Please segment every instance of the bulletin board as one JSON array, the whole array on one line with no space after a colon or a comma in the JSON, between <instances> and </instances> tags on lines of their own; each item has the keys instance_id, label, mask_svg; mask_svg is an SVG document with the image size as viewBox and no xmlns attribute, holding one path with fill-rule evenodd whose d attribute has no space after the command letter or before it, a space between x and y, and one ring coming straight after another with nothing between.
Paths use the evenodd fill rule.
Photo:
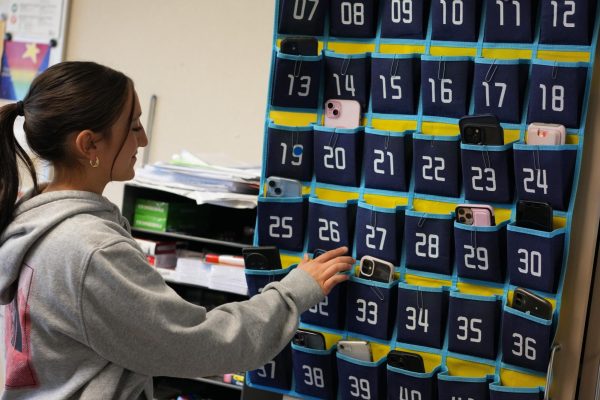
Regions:
<instances>
[{"instance_id":1,"label":"bulletin board","mask_svg":"<svg viewBox=\"0 0 600 400\"><path fill-rule=\"evenodd\" d=\"M301 327L324 333L327 350L315 350L291 344L269 363L247 375L248 385L305 398L379 399L388 397L412 400L468 398L475 400L542 399L551 380L554 342L567 267L573 210L578 183L599 23L597 2L590 0L351 0L278 0L276 6L269 98L265 121L263 183L259 199L255 244L280 247L284 269L275 271L246 271L250 294L258 293L265 284L283 278L305 253L347 245L356 259L368 254L395 264L396 278L389 284L358 278L356 274L301 317ZM466 114L496 114L504 130L504 144L492 146L462 143L457 120ZM323 109L326 99L357 99L363 110L362 126L353 130L323 127ZM548 232L515 225L517 200L545 201L553 207L553 230ZM515 288L522 287L552 303L552 319L533 316L511 308ZM565 145L534 145L525 143L527 126L534 121L566 126ZM494 226L467 226L454 220L457 204L490 204L496 213ZM302 181L304 196L296 198L265 198L265 178L278 175ZM313 36L319 39L318 56L295 56L279 52L281 40L289 36ZM374 361L365 363L335 352L338 339L365 339L371 343ZM426 367L423 373L388 366L385 358L392 348L420 354Z\"/></svg>"},{"instance_id":2,"label":"bulletin board","mask_svg":"<svg viewBox=\"0 0 600 400\"><path fill-rule=\"evenodd\" d=\"M33 79L47 68L63 60L65 51L66 29L68 21L69 0L1 0L0 9L4 22L4 39L2 57L0 84L0 98L10 100L20 100L24 98Z\"/></svg>"}]
</instances>

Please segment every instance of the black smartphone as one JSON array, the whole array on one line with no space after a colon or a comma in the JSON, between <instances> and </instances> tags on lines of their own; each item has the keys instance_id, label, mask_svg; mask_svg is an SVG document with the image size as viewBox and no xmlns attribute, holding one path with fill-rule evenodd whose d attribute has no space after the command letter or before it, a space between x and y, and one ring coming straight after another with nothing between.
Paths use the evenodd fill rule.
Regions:
<instances>
[{"instance_id":1,"label":"black smartphone","mask_svg":"<svg viewBox=\"0 0 600 400\"><path fill-rule=\"evenodd\" d=\"M504 145L504 135L503 130L496 116L492 114L482 114L480 115L470 115L460 118L459 125L461 137L461 141L466 144L487 145Z\"/></svg>"},{"instance_id":2,"label":"black smartphone","mask_svg":"<svg viewBox=\"0 0 600 400\"><path fill-rule=\"evenodd\" d=\"M552 304L547 300L523 288L515 288L512 304L512 308L534 316L548 320L552 319Z\"/></svg>"},{"instance_id":3,"label":"black smartphone","mask_svg":"<svg viewBox=\"0 0 600 400\"><path fill-rule=\"evenodd\" d=\"M260 247L251 247L242 249L242 253L244 260L245 268L263 270L274 270L282 268L280 256L277 248L273 246L264 246Z\"/></svg>"},{"instance_id":4,"label":"black smartphone","mask_svg":"<svg viewBox=\"0 0 600 400\"><path fill-rule=\"evenodd\" d=\"M389 262L382 260L369 256L362 256L360 263L360 267L359 278L371 280L388 283L393 280L394 266Z\"/></svg>"},{"instance_id":5,"label":"black smartphone","mask_svg":"<svg viewBox=\"0 0 600 400\"><path fill-rule=\"evenodd\" d=\"M281 42L280 49L281 53L293 55L315 56L318 55L318 40L313 37L286 37Z\"/></svg>"},{"instance_id":6,"label":"black smartphone","mask_svg":"<svg viewBox=\"0 0 600 400\"><path fill-rule=\"evenodd\" d=\"M549 204L544 202L526 201L521 200L517 202L516 219L516 226L533 229L550 232L553 230L553 212L552 208Z\"/></svg>"},{"instance_id":7,"label":"black smartphone","mask_svg":"<svg viewBox=\"0 0 600 400\"><path fill-rule=\"evenodd\" d=\"M418 353L413 353L397 350L393 350L388 353L387 363L391 366L397 368L419 373L425 373L424 363L422 358Z\"/></svg>"},{"instance_id":8,"label":"black smartphone","mask_svg":"<svg viewBox=\"0 0 600 400\"><path fill-rule=\"evenodd\" d=\"M293 337L292 342L296 345L317 350L326 350L325 339L323 335L319 332L310 331L302 329L298 329Z\"/></svg>"}]
</instances>

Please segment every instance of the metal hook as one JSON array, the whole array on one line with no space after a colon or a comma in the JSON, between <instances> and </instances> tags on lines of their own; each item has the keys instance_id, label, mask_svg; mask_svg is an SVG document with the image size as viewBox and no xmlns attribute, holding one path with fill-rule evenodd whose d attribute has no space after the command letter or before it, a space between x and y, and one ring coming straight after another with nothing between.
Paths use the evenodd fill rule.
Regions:
<instances>
[{"instance_id":1,"label":"metal hook","mask_svg":"<svg viewBox=\"0 0 600 400\"><path fill-rule=\"evenodd\" d=\"M331 137L330 136L329 145L330 147L335 148L336 146L339 135L340 134L334 131ZM333 140L333 145L332 143Z\"/></svg>"},{"instance_id":2,"label":"metal hook","mask_svg":"<svg viewBox=\"0 0 600 400\"><path fill-rule=\"evenodd\" d=\"M302 56L300 56L299 59L296 60L294 64L294 72L293 74L296 78L300 76L302 65Z\"/></svg>"},{"instance_id":3,"label":"metal hook","mask_svg":"<svg viewBox=\"0 0 600 400\"><path fill-rule=\"evenodd\" d=\"M444 62L446 61L440 60L438 64L438 71L437 76L439 81L440 80L444 79L445 75L446 63ZM441 78L440 75L440 71L441 73Z\"/></svg>"},{"instance_id":4,"label":"metal hook","mask_svg":"<svg viewBox=\"0 0 600 400\"><path fill-rule=\"evenodd\" d=\"M476 250L477 248L477 231L471 231L471 244Z\"/></svg>"},{"instance_id":5,"label":"metal hook","mask_svg":"<svg viewBox=\"0 0 600 400\"><path fill-rule=\"evenodd\" d=\"M417 226L420 228L422 228L424 225L426 221L427 215L426 213L423 213L418 222Z\"/></svg>"},{"instance_id":6,"label":"metal hook","mask_svg":"<svg viewBox=\"0 0 600 400\"><path fill-rule=\"evenodd\" d=\"M555 61L554 65L553 66L552 75L552 79L556 79L557 78L558 70L557 62Z\"/></svg>"},{"instance_id":7,"label":"metal hook","mask_svg":"<svg viewBox=\"0 0 600 400\"><path fill-rule=\"evenodd\" d=\"M485 79L484 77L485 82L491 82L498 68L498 65L494 64L496 63L496 59L494 59L487 72L486 71ZM491 75L490 73L491 71Z\"/></svg>"},{"instance_id":8,"label":"metal hook","mask_svg":"<svg viewBox=\"0 0 600 400\"><path fill-rule=\"evenodd\" d=\"M539 150L537 147L532 154L533 158L534 169L539 170L541 169L540 155Z\"/></svg>"},{"instance_id":9,"label":"metal hook","mask_svg":"<svg viewBox=\"0 0 600 400\"><path fill-rule=\"evenodd\" d=\"M390 67L390 77L394 77L397 76L397 71L399 67L400 60L397 60L397 56L395 53L393 58L392 63Z\"/></svg>"},{"instance_id":10,"label":"metal hook","mask_svg":"<svg viewBox=\"0 0 600 400\"><path fill-rule=\"evenodd\" d=\"M387 134L384 145L384 149L386 150L388 149L391 136L391 131L388 131Z\"/></svg>"},{"instance_id":11,"label":"metal hook","mask_svg":"<svg viewBox=\"0 0 600 400\"><path fill-rule=\"evenodd\" d=\"M417 308L420 310L424 308L423 291L419 289L417 291Z\"/></svg>"},{"instance_id":12,"label":"metal hook","mask_svg":"<svg viewBox=\"0 0 600 400\"><path fill-rule=\"evenodd\" d=\"M346 74L351 62L351 58L349 57L348 57L343 60L342 65L341 72L341 76L347 75Z\"/></svg>"},{"instance_id":13,"label":"metal hook","mask_svg":"<svg viewBox=\"0 0 600 400\"><path fill-rule=\"evenodd\" d=\"M483 164L485 168L491 168L491 160L489 155L489 151L485 150L480 154L482 154Z\"/></svg>"},{"instance_id":14,"label":"metal hook","mask_svg":"<svg viewBox=\"0 0 600 400\"><path fill-rule=\"evenodd\" d=\"M561 349L561 344L557 344L552 346L551 354L550 359L548 366L547 372L546 383L544 389L544 400L550 400L550 396L549 394L550 390L550 386L552 382L553 376L553 368L555 353Z\"/></svg>"},{"instance_id":15,"label":"metal hook","mask_svg":"<svg viewBox=\"0 0 600 400\"><path fill-rule=\"evenodd\" d=\"M377 287L371 286L371 290L373 291L375 295L380 301L384 301L385 297L381 291Z\"/></svg>"}]
</instances>

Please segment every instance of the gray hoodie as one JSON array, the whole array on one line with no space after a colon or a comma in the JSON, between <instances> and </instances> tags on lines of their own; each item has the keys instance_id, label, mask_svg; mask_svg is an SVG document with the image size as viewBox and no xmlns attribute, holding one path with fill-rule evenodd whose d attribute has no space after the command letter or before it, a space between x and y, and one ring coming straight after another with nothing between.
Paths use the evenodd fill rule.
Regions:
<instances>
[{"instance_id":1,"label":"gray hoodie","mask_svg":"<svg viewBox=\"0 0 600 400\"><path fill-rule=\"evenodd\" d=\"M152 398L152 376L196 377L257 368L275 356L293 336L300 314L322 299L323 295L316 281L303 271L294 269L283 281L268 285L261 294L248 301L223 305L209 312L180 298L164 281L160 274L148 265L142 252L130 235L129 226L115 205L102 196L82 191L58 191L24 199L19 203L14 220L0 237L0 303L5 304L6 384L2 399L121 399Z\"/></svg>"}]
</instances>

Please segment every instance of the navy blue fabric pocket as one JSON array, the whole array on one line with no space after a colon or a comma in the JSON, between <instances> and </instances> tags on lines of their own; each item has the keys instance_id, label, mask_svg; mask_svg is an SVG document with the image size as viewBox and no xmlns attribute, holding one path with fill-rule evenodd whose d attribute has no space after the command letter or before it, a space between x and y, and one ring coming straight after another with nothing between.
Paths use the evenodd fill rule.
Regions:
<instances>
[{"instance_id":1,"label":"navy blue fabric pocket","mask_svg":"<svg viewBox=\"0 0 600 400\"><path fill-rule=\"evenodd\" d=\"M432 40L438 40L468 42L476 42L478 38L481 6L481 0L434 0L431 2L432 12Z\"/></svg>"},{"instance_id":2,"label":"navy blue fabric pocket","mask_svg":"<svg viewBox=\"0 0 600 400\"><path fill-rule=\"evenodd\" d=\"M556 229L552 233L519 227L509 223L507 235L507 261L510 284L551 293L555 292L562 267L563 251L565 235L565 228Z\"/></svg>"},{"instance_id":3,"label":"navy blue fabric pocket","mask_svg":"<svg viewBox=\"0 0 600 400\"><path fill-rule=\"evenodd\" d=\"M404 215L404 210L400 208L389 209L373 206L366 203L358 203L356 219L356 257L359 259L366 255L372 256L389 262L395 265L399 265L402 242Z\"/></svg>"},{"instance_id":4,"label":"navy blue fabric pocket","mask_svg":"<svg viewBox=\"0 0 600 400\"><path fill-rule=\"evenodd\" d=\"M329 4L328 0L281 0L279 6L279 14L278 33L283 34L318 36L322 36L324 32L325 18L328 10Z\"/></svg>"},{"instance_id":5,"label":"navy blue fabric pocket","mask_svg":"<svg viewBox=\"0 0 600 400\"><path fill-rule=\"evenodd\" d=\"M340 203L330 202L311 197L309 200L308 225L308 251L312 253L317 249L330 250L343 246L347 246L351 255L352 251L352 246L355 222L356 206L356 202Z\"/></svg>"},{"instance_id":6,"label":"navy blue fabric pocket","mask_svg":"<svg viewBox=\"0 0 600 400\"><path fill-rule=\"evenodd\" d=\"M428 373L418 373L393 367L387 365L387 400L395 400L399 399L416 400L437 399L437 381L436 376L439 370L439 367Z\"/></svg>"},{"instance_id":7,"label":"navy blue fabric pocket","mask_svg":"<svg viewBox=\"0 0 600 400\"><path fill-rule=\"evenodd\" d=\"M325 51L325 100L334 99L355 100L359 102L363 111L367 110L369 98L370 72L370 62L368 54L364 54L350 55L340 54L330 51Z\"/></svg>"},{"instance_id":8,"label":"navy blue fabric pocket","mask_svg":"<svg viewBox=\"0 0 600 400\"><path fill-rule=\"evenodd\" d=\"M248 372L251 384L266 386L282 390L291 390L292 374L292 369L291 348L288 344L274 359L268 362L260 368L252 371Z\"/></svg>"},{"instance_id":9,"label":"navy blue fabric pocket","mask_svg":"<svg viewBox=\"0 0 600 400\"><path fill-rule=\"evenodd\" d=\"M304 243L306 212L306 201L303 197L297 198L275 198L259 197L257 211L259 245L269 245L292 251L302 251Z\"/></svg>"},{"instance_id":10,"label":"navy blue fabric pocket","mask_svg":"<svg viewBox=\"0 0 600 400\"><path fill-rule=\"evenodd\" d=\"M360 183L361 160L362 150L362 140L364 128L346 129L324 127L322 126L314 126L314 169L317 182L358 187Z\"/></svg>"},{"instance_id":11,"label":"navy blue fabric pocket","mask_svg":"<svg viewBox=\"0 0 600 400\"><path fill-rule=\"evenodd\" d=\"M463 57L445 57L421 56L421 93L424 115L456 118L460 118L468 113L470 98L473 69L472 63L469 58Z\"/></svg>"},{"instance_id":12,"label":"navy blue fabric pocket","mask_svg":"<svg viewBox=\"0 0 600 400\"><path fill-rule=\"evenodd\" d=\"M481 227L462 224L454 221L454 238L457 270L460 277L501 283L504 282L506 259L506 222L495 226L485 227Z\"/></svg>"},{"instance_id":13,"label":"navy blue fabric pocket","mask_svg":"<svg viewBox=\"0 0 600 400\"><path fill-rule=\"evenodd\" d=\"M292 343L292 350L293 370L295 386L295 391L301 394L315 397L323 399L335 399L337 388L337 375L335 353L336 348L335 346L328 350L315 350L296 345Z\"/></svg>"},{"instance_id":14,"label":"navy blue fabric pocket","mask_svg":"<svg viewBox=\"0 0 600 400\"><path fill-rule=\"evenodd\" d=\"M379 339L386 340L390 340L394 325L394 318L396 314L397 296L397 280L388 284L363 279L351 276L348 287L346 311L347 321L346 325L349 332L365 335Z\"/></svg>"},{"instance_id":15,"label":"navy blue fabric pocket","mask_svg":"<svg viewBox=\"0 0 600 400\"><path fill-rule=\"evenodd\" d=\"M528 65L522 61L502 60L492 60L479 58L475 60L474 75L474 85L473 89L475 114L483 114L490 113L495 115L501 122L512 123L521 123L521 112L524 102L524 96L528 75Z\"/></svg>"},{"instance_id":16,"label":"navy blue fabric pocket","mask_svg":"<svg viewBox=\"0 0 600 400\"><path fill-rule=\"evenodd\" d=\"M267 156L265 177L278 176L299 180L306 182L311 181L313 172L313 130L312 126L297 127L289 127L281 126L270 123L268 129Z\"/></svg>"},{"instance_id":17,"label":"navy blue fabric pocket","mask_svg":"<svg viewBox=\"0 0 600 400\"><path fill-rule=\"evenodd\" d=\"M378 0L331 0L330 17L330 36L335 37L370 38L375 37L378 17L377 13L378 9Z\"/></svg>"},{"instance_id":18,"label":"navy blue fabric pocket","mask_svg":"<svg viewBox=\"0 0 600 400\"><path fill-rule=\"evenodd\" d=\"M322 56L297 56L280 53L277 53L274 70L271 105L278 107L303 108L315 109L320 107L319 100L319 94L322 66Z\"/></svg>"},{"instance_id":19,"label":"navy blue fabric pocket","mask_svg":"<svg viewBox=\"0 0 600 400\"><path fill-rule=\"evenodd\" d=\"M301 316L301 322L337 330L342 330L344 326L345 316L345 308L347 284L348 283L344 282L339 284L320 302L306 311Z\"/></svg>"},{"instance_id":20,"label":"navy blue fabric pocket","mask_svg":"<svg viewBox=\"0 0 600 400\"><path fill-rule=\"evenodd\" d=\"M540 43L545 44L590 45L594 16L593 1L587 0L541 0Z\"/></svg>"},{"instance_id":21,"label":"navy blue fabric pocket","mask_svg":"<svg viewBox=\"0 0 600 400\"><path fill-rule=\"evenodd\" d=\"M450 293L448 321L448 347L450 351L493 360L496 358L498 337L500 329L500 304L494 295L489 297L468 295L456 293Z\"/></svg>"},{"instance_id":22,"label":"navy blue fabric pocket","mask_svg":"<svg viewBox=\"0 0 600 400\"><path fill-rule=\"evenodd\" d=\"M460 136L436 136L417 134L413 134L414 187L414 191L417 193L451 197L459 197L461 192L460 151Z\"/></svg>"},{"instance_id":23,"label":"navy blue fabric pocket","mask_svg":"<svg viewBox=\"0 0 600 400\"><path fill-rule=\"evenodd\" d=\"M393 39L425 39L427 31L427 21L429 13L429 2L409 0L383 0L383 4L381 13L381 37Z\"/></svg>"},{"instance_id":24,"label":"navy blue fabric pocket","mask_svg":"<svg viewBox=\"0 0 600 400\"><path fill-rule=\"evenodd\" d=\"M502 326L502 335L503 361L509 364L542 372L546 372L547 370L551 352L552 320L547 320L526 314L507 306L504 307Z\"/></svg>"},{"instance_id":25,"label":"navy blue fabric pocket","mask_svg":"<svg viewBox=\"0 0 600 400\"><path fill-rule=\"evenodd\" d=\"M382 131L369 128L365 128L363 164L365 183L365 187L369 188L405 192L409 190L412 150L412 136L404 132L398 132Z\"/></svg>"},{"instance_id":26,"label":"navy blue fabric pocket","mask_svg":"<svg viewBox=\"0 0 600 400\"><path fill-rule=\"evenodd\" d=\"M580 128L582 104L584 97L587 73L587 64L577 63L557 63L537 60L532 67L529 88L529 100L527 122L538 122L562 124L569 128Z\"/></svg>"},{"instance_id":27,"label":"navy blue fabric pocket","mask_svg":"<svg viewBox=\"0 0 600 400\"><path fill-rule=\"evenodd\" d=\"M400 342L442 349L446 327L446 322L448 302L448 293L441 288L436 288L418 287L400 283L398 290L397 335L397 340Z\"/></svg>"},{"instance_id":28,"label":"navy blue fabric pocket","mask_svg":"<svg viewBox=\"0 0 600 400\"><path fill-rule=\"evenodd\" d=\"M460 399L465 400L489 400L489 381L486 377L480 378L458 377L450 375L446 373L440 373L438 376L438 400L456 400Z\"/></svg>"},{"instance_id":29,"label":"navy blue fabric pocket","mask_svg":"<svg viewBox=\"0 0 600 400\"><path fill-rule=\"evenodd\" d=\"M486 146L461 144L462 177L465 193L465 199L475 201L479 201L497 203L512 203L514 192L514 174L512 144L501 146Z\"/></svg>"},{"instance_id":30,"label":"navy blue fabric pocket","mask_svg":"<svg viewBox=\"0 0 600 400\"><path fill-rule=\"evenodd\" d=\"M509 387L504 386L499 383L501 382L495 382L492 384L490 384L490 400L541 400L545 397L543 391L539 388L531 388Z\"/></svg>"},{"instance_id":31,"label":"navy blue fabric pocket","mask_svg":"<svg viewBox=\"0 0 600 400\"><path fill-rule=\"evenodd\" d=\"M371 55L371 92L372 112L376 113L393 114L417 114L419 90L418 85L420 69L419 66L419 59L412 55L393 55L376 53Z\"/></svg>"},{"instance_id":32,"label":"navy blue fabric pocket","mask_svg":"<svg viewBox=\"0 0 600 400\"><path fill-rule=\"evenodd\" d=\"M406 267L423 271L441 274L451 275L453 264L453 220L452 215L439 215L429 214L411 211L406 211L405 216L405 230L404 237L406 260Z\"/></svg>"},{"instance_id":33,"label":"navy blue fabric pocket","mask_svg":"<svg viewBox=\"0 0 600 400\"><path fill-rule=\"evenodd\" d=\"M487 9L485 15L485 42L513 43L529 43L533 42L534 36L535 18L536 10L532 0L486 0Z\"/></svg>"},{"instance_id":34,"label":"navy blue fabric pocket","mask_svg":"<svg viewBox=\"0 0 600 400\"><path fill-rule=\"evenodd\" d=\"M514 164L515 176L518 198L522 200L540 201L549 203L554 210L566 211L570 204L572 188L578 145L546 146L537 146L518 143L513 145L514 153Z\"/></svg>"},{"instance_id":35,"label":"navy blue fabric pocket","mask_svg":"<svg viewBox=\"0 0 600 400\"><path fill-rule=\"evenodd\" d=\"M264 270L244 269L247 284L248 288L248 293L249 297L251 297L262 292L263 288L270 283L282 280L289 272L291 270L290 269Z\"/></svg>"},{"instance_id":36,"label":"navy blue fabric pocket","mask_svg":"<svg viewBox=\"0 0 600 400\"><path fill-rule=\"evenodd\" d=\"M366 362L354 359L343 354L337 353L337 364L339 384L338 385L339 398L343 400L350 399L384 399L386 396L386 359L384 358L375 362Z\"/></svg>"}]
</instances>

